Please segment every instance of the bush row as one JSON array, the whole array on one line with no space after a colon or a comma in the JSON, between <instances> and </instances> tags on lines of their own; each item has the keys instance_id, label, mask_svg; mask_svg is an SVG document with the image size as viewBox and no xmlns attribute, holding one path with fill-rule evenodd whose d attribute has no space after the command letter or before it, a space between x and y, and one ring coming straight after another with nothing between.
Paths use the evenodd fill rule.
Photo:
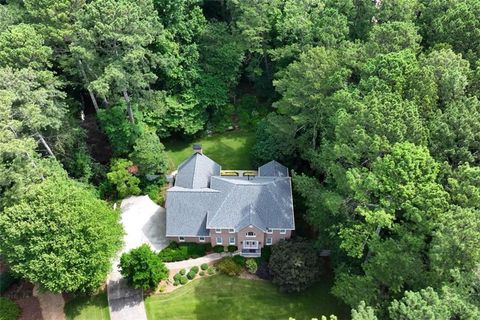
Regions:
<instances>
[{"instance_id":1,"label":"bush row","mask_svg":"<svg viewBox=\"0 0 480 320\"><path fill-rule=\"evenodd\" d=\"M181 269L178 273L173 276L173 281L174 286L182 285L186 284L189 280L193 280L196 276L198 274L201 276L205 276L206 273L210 274L208 275L212 275L215 273L214 269L208 266L209 265L205 263L203 264L202 264L200 268L197 266L192 267L187 273L186 269ZM201 269L202 271L199 270Z\"/></svg>"},{"instance_id":2,"label":"bush row","mask_svg":"<svg viewBox=\"0 0 480 320\"><path fill-rule=\"evenodd\" d=\"M170 262L186 260L192 258L197 258L203 256L212 249L211 244L186 243L177 244L176 242L171 242L169 246L158 253L161 260L165 262Z\"/></svg>"}]
</instances>

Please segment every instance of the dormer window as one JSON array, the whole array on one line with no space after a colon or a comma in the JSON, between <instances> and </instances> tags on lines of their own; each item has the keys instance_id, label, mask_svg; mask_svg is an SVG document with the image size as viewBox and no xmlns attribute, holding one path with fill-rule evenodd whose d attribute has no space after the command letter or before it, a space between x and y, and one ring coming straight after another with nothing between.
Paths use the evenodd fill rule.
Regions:
<instances>
[{"instance_id":1,"label":"dormer window","mask_svg":"<svg viewBox=\"0 0 480 320\"><path fill-rule=\"evenodd\" d=\"M216 234L217 233L221 233L221 229L215 229Z\"/></svg>"},{"instance_id":2,"label":"dormer window","mask_svg":"<svg viewBox=\"0 0 480 320\"><path fill-rule=\"evenodd\" d=\"M280 234L286 234L286 230L284 229L280 229Z\"/></svg>"},{"instance_id":3,"label":"dormer window","mask_svg":"<svg viewBox=\"0 0 480 320\"><path fill-rule=\"evenodd\" d=\"M255 237L256 236L254 232L253 231L249 231L246 233L246 237Z\"/></svg>"},{"instance_id":4,"label":"dormer window","mask_svg":"<svg viewBox=\"0 0 480 320\"><path fill-rule=\"evenodd\" d=\"M268 228L267 229L266 233L268 234L272 234L273 232L273 230Z\"/></svg>"},{"instance_id":5,"label":"dormer window","mask_svg":"<svg viewBox=\"0 0 480 320\"><path fill-rule=\"evenodd\" d=\"M229 229L229 233L235 233L235 230L233 229Z\"/></svg>"}]
</instances>

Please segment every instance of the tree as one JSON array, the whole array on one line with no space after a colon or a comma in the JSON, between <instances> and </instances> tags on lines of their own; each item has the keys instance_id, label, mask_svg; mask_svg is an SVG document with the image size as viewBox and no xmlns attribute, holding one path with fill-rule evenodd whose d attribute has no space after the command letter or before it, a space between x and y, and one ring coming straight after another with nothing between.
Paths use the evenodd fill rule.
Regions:
<instances>
[{"instance_id":1,"label":"tree","mask_svg":"<svg viewBox=\"0 0 480 320\"><path fill-rule=\"evenodd\" d=\"M98 199L92 190L84 185L67 179L64 175L48 177L40 183L30 186L21 199L13 205L4 209L0 217L0 232L3 236L0 248L12 271L31 282L38 283L42 289L57 293L66 292L90 292L96 290L105 279L110 268L111 258L120 247L123 231L119 221L118 213L111 209L108 204Z\"/></svg>"},{"instance_id":2,"label":"tree","mask_svg":"<svg viewBox=\"0 0 480 320\"><path fill-rule=\"evenodd\" d=\"M318 255L313 247L311 242L304 240L292 240L288 241L281 241L272 247L272 251L269 262L269 268L273 278L273 283L279 286L282 291L289 292L298 292L304 290L313 284L320 272L320 264Z\"/></svg>"},{"instance_id":3,"label":"tree","mask_svg":"<svg viewBox=\"0 0 480 320\"><path fill-rule=\"evenodd\" d=\"M138 289L152 289L156 287L161 280L166 280L169 272L168 269L159 257L151 249L147 244L144 244L139 247L131 250L127 253L123 253L120 259L120 263L119 265L121 274L125 277L130 285Z\"/></svg>"},{"instance_id":4,"label":"tree","mask_svg":"<svg viewBox=\"0 0 480 320\"><path fill-rule=\"evenodd\" d=\"M134 164L138 166L139 174L144 175L153 175L166 173L168 165L164 146L160 141L155 131L147 127L144 127L139 137L135 142L133 149L134 151L129 155Z\"/></svg>"},{"instance_id":5,"label":"tree","mask_svg":"<svg viewBox=\"0 0 480 320\"><path fill-rule=\"evenodd\" d=\"M73 54L75 63L80 61L92 70L85 79L89 81L87 87L102 97L109 97L116 94L121 93L125 101L130 121L135 122L129 92L139 95L140 91L148 88L157 78L153 71L157 63L157 57L151 48L155 44L163 29L151 0L134 1L124 0L120 1L112 0L96 0L88 3L79 15L75 27L75 32L70 49Z\"/></svg>"},{"instance_id":6,"label":"tree","mask_svg":"<svg viewBox=\"0 0 480 320\"><path fill-rule=\"evenodd\" d=\"M360 301L362 302L358 305L357 309L352 309L351 313L352 319L353 320L378 320L377 316L375 314L374 309L369 306L366 305L364 301Z\"/></svg>"},{"instance_id":7,"label":"tree","mask_svg":"<svg viewBox=\"0 0 480 320\"><path fill-rule=\"evenodd\" d=\"M417 292L406 291L404 297L400 300L394 300L389 307L389 314L392 319L406 320L423 319L427 320L442 319L449 319L450 317L447 307L437 294L432 288L428 287Z\"/></svg>"},{"instance_id":8,"label":"tree","mask_svg":"<svg viewBox=\"0 0 480 320\"><path fill-rule=\"evenodd\" d=\"M4 67L8 66L17 69L25 68L40 69L45 69L50 66L50 61L52 54L52 50L44 44L44 39L35 29L32 25L25 24L21 23L10 27L6 30L0 33L0 67Z\"/></svg>"},{"instance_id":9,"label":"tree","mask_svg":"<svg viewBox=\"0 0 480 320\"><path fill-rule=\"evenodd\" d=\"M132 161L124 159L113 159L112 162L109 173L107 173L107 178L110 184L114 185L116 189L117 194L119 198L124 198L130 195L138 195L141 191L139 187L140 179L133 175L128 169L135 171L137 170Z\"/></svg>"},{"instance_id":10,"label":"tree","mask_svg":"<svg viewBox=\"0 0 480 320\"><path fill-rule=\"evenodd\" d=\"M366 44L368 54L373 57L378 54L384 54L401 50L410 49L415 52L419 52L421 47L420 46L421 37L418 33L415 24L411 22L398 22L394 21L381 24L375 25L369 34L369 38Z\"/></svg>"}]
</instances>

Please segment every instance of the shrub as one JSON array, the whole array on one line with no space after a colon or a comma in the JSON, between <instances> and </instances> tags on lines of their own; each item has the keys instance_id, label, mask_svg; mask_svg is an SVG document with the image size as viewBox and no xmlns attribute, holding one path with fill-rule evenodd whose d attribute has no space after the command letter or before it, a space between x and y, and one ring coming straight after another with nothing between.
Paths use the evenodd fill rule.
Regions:
<instances>
[{"instance_id":1,"label":"shrub","mask_svg":"<svg viewBox=\"0 0 480 320\"><path fill-rule=\"evenodd\" d=\"M207 263L204 263L200 266L201 270L207 270L209 266L208 265Z\"/></svg>"},{"instance_id":2,"label":"shrub","mask_svg":"<svg viewBox=\"0 0 480 320\"><path fill-rule=\"evenodd\" d=\"M245 264L246 268L249 273L255 274L258 268L257 263L258 262L254 259L247 259Z\"/></svg>"},{"instance_id":3,"label":"shrub","mask_svg":"<svg viewBox=\"0 0 480 320\"><path fill-rule=\"evenodd\" d=\"M211 267L210 266L207 270L207 272L210 276L211 275L215 274L215 270Z\"/></svg>"},{"instance_id":4,"label":"shrub","mask_svg":"<svg viewBox=\"0 0 480 320\"><path fill-rule=\"evenodd\" d=\"M178 244L174 242L171 242L168 247L164 248L163 250L158 253L158 255L162 261L166 262L170 262L186 260L190 258L194 258L204 256L206 253L208 248L207 244L188 243L184 243Z\"/></svg>"},{"instance_id":5,"label":"shrub","mask_svg":"<svg viewBox=\"0 0 480 320\"><path fill-rule=\"evenodd\" d=\"M192 271L189 271L187 274L187 278L190 280L194 279L196 275L196 273Z\"/></svg>"},{"instance_id":6,"label":"shrub","mask_svg":"<svg viewBox=\"0 0 480 320\"><path fill-rule=\"evenodd\" d=\"M174 286L178 286L180 283L180 278L179 280L175 280L173 284Z\"/></svg>"},{"instance_id":7,"label":"shrub","mask_svg":"<svg viewBox=\"0 0 480 320\"><path fill-rule=\"evenodd\" d=\"M265 262L265 261L261 261L258 263L258 267L257 270L255 274L260 278L266 280L272 280L272 275L271 277L270 271L268 267L268 263Z\"/></svg>"},{"instance_id":8,"label":"shrub","mask_svg":"<svg viewBox=\"0 0 480 320\"><path fill-rule=\"evenodd\" d=\"M199 275L202 276L206 275L205 274L205 271L200 271Z\"/></svg>"},{"instance_id":9,"label":"shrub","mask_svg":"<svg viewBox=\"0 0 480 320\"><path fill-rule=\"evenodd\" d=\"M15 320L19 317L20 313L20 309L15 302L7 298L1 297L0 298L0 319L3 320Z\"/></svg>"},{"instance_id":10,"label":"shrub","mask_svg":"<svg viewBox=\"0 0 480 320\"><path fill-rule=\"evenodd\" d=\"M235 255L233 258L234 262L238 265L242 267L246 266L245 265L245 259L246 261L245 257L239 255Z\"/></svg>"},{"instance_id":11,"label":"shrub","mask_svg":"<svg viewBox=\"0 0 480 320\"><path fill-rule=\"evenodd\" d=\"M271 254L271 250L272 246L264 246L261 251L261 255L260 259L261 259L267 263L269 262Z\"/></svg>"},{"instance_id":12,"label":"shrub","mask_svg":"<svg viewBox=\"0 0 480 320\"><path fill-rule=\"evenodd\" d=\"M129 168L134 166L133 162L125 159L114 159L111 164L109 173L107 173L107 178L110 184L114 185L116 189L117 195L120 198L124 198L130 195L138 195L141 191L139 187L140 179L135 176L129 172Z\"/></svg>"},{"instance_id":13,"label":"shrub","mask_svg":"<svg viewBox=\"0 0 480 320\"><path fill-rule=\"evenodd\" d=\"M180 279L180 284L185 285L187 282L188 284L188 278L184 276L183 275Z\"/></svg>"},{"instance_id":14,"label":"shrub","mask_svg":"<svg viewBox=\"0 0 480 320\"><path fill-rule=\"evenodd\" d=\"M213 247L213 252L217 253L221 253L225 251L225 250L224 246L220 245L217 245Z\"/></svg>"},{"instance_id":15,"label":"shrub","mask_svg":"<svg viewBox=\"0 0 480 320\"><path fill-rule=\"evenodd\" d=\"M195 273L196 275L198 273L199 269L199 267L197 266L195 266L191 268L190 271Z\"/></svg>"},{"instance_id":16,"label":"shrub","mask_svg":"<svg viewBox=\"0 0 480 320\"><path fill-rule=\"evenodd\" d=\"M227 249L228 251L228 252L232 253L238 250L238 247L233 245L229 245Z\"/></svg>"},{"instance_id":17,"label":"shrub","mask_svg":"<svg viewBox=\"0 0 480 320\"><path fill-rule=\"evenodd\" d=\"M301 291L309 287L315 280L319 273L320 267L320 261L312 243L305 240L289 241L281 241L272 247L272 253L270 258L269 267L271 273L273 277L273 283L279 286L282 291L291 292L296 292Z\"/></svg>"},{"instance_id":18,"label":"shrub","mask_svg":"<svg viewBox=\"0 0 480 320\"><path fill-rule=\"evenodd\" d=\"M236 263L232 257L225 257L220 260L220 261L216 263L216 267L219 272L221 272L230 276L237 276L241 273L242 269L242 267Z\"/></svg>"},{"instance_id":19,"label":"shrub","mask_svg":"<svg viewBox=\"0 0 480 320\"><path fill-rule=\"evenodd\" d=\"M129 284L136 288L140 288L144 289L155 288L161 280L167 279L169 272L165 265L155 253L151 249L148 245L145 244L126 253L122 254L119 265L121 274L126 278Z\"/></svg>"},{"instance_id":20,"label":"shrub","mask_svg":"<svg viewBox=\"0 0 480 320\"><path fill-rule=\"evenodd\" d=\"M178 280L179 281L182 275L179 273L178 273L174 275L173 280L176 281Z\"/></svg>"},{"instance_id":21,"label":"shrub","mask_svg":"<svg viewBox=\"0 0 480 320\"><path fill-rule=\"evenodd\" d=\"M181 269L179 272L181 276L182 274L182 276L186 274L186 269Z\"/></svg>"},{"instance_id":22,"label":"shrub","mask_svg":"<svg viewBox=\"0 0 480 320\"><path fill-rule=\"evenodd\" d=\"M152 201L159 205L164 205L165 199L165 186L155 183L156 184L151 184L147 185L144 189L144 193L147 194Z\"/></svg>"}]
</instances>

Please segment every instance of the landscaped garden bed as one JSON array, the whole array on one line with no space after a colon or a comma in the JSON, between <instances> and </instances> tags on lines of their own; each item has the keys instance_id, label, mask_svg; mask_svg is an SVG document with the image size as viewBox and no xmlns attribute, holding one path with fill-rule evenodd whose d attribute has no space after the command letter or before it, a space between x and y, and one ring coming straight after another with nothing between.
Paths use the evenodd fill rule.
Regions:
<instances>
[{"instance_id":1,"label":"landscaped garden bed","mask_svg":"<svg viewBox=\"0 0 480 320\"><path fill-rule=\"evenodd\" d=\"M204 256L209 252L213 250L210 244L186 243L181 243L171 242L168 247L165 248L158 253L158 255L163 262L172 262L186 260L192 258L198 258Z\"/></svg>"}]
</instances>

